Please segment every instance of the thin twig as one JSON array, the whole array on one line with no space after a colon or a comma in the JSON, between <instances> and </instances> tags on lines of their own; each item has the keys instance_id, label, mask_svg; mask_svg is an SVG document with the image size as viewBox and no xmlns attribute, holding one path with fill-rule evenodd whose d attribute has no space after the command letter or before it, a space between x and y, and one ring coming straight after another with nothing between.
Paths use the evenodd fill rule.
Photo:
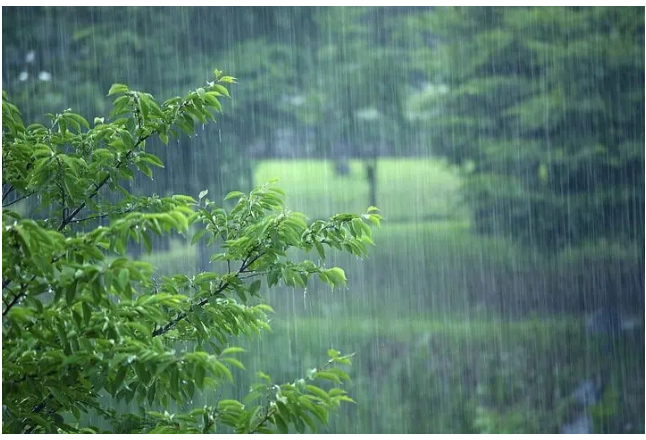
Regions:
<instances>
[{"instance_id":1,"label":"thin twig","mask_svg":"<svg viewBox=\"0 0 646 440\"><path fill-rule=\"evenodd\" d=\"M15 186L14 188L11 184L7 184L8 186L8 190L6 190L6 193L4 188L5 184L3 184L3 193L2 200L4 203L5 198L15 190Z\"/></svg>"},{"instance_id":2,"label":"thin twig","mask_svg":"<svg viewBox=\"0 0 646 440\"><path fill-rule=\"evenodd\" d=\"M243 276L239 276L238 278L242 280L248 279L253 277L266 275L266 272L254 272L252 273L247 273L247 275Z\"/></svg>"},{"instance_id":3,"label":"thin twig","mask_svg":"<svg viewBox=\"0 0 646 440\"><path fill-rule=\"evenodd\" d=\"M171 330L174 326L183 320L188 316L188 313L184 312L178 315L162 327L157 328L153 330L152 337L160 336L165 334ZM202 307L208 303L210 299L217 296L226 290L230 286L229 282L226 282L216 289L214 293L207 298L203 299L196 304L198 307ZM252 258L246 257L240 268L235 274L236 278L240 273L265 254L260 253ZM255 253L255 250L251 251Z\"/></svg>"},{"instance_id":4,"label":"thin twig","mask_svg":"<svg viewBox=\"0 0 646 440\"><path fill-rule=\"evenodd\" d=\"M68 224L76 223L80 223L86 221L101 219L109 217L111 215L121 215L132 212L136 209L135 208L131 208L120 212L101 214L80 219L74 219L69 221Z\"/></svg>"},{"instance_id":5,"label":"thin twig","mask_svg":"<svg viewBox=\"0 0 646 440\"><path fill-rule=\"evenodd\" d=\"M35 280L36 276L35 274L26 284L21 284L20 291L16 294L12 300L6 307L1 316L5 316L11 309L16 304L26 295L26 289L29 284ZM5 281L7 285L12 281L6 279L3 283L3 289L5 286Z\"/></svg>"},{"instance_id":6,"label":"thin twig","mask_svg":"<svg viewBox=\"0 0 646 440\"><path fill-rule=\"evenodd\" d=\"M139 138L131 150L127 152L124 158L119 160L115 166L117 169L123 166L138 147L148 139L154 132ZM59 232L65 228L69 224L70 224L76 215L87 206L87 202L84 201L65 218L57 229ZM109 173L105 178L100 181L98 185L95 185L94 191L89 195L88 199L92 199L97 196L100 190L107 184L110 179Z\"/></svg>"},{"instance_id":7,"label":"thin twig","mask_svg":"<svg viewBox=\"0 0 646 440\"><path fill-rule=\"evenodd\" d=\"M249 434L253 434L257 432L259 428L263 426L269 419L271 417L275 414L277 410L274 407L267 409L265 416L258 422L254 428L249 431Z\"/></svg>"},{"instance_id":8,"label":"thin twig","mask_svg":"<svg viewBox=\"0 0 646 440\"><path fill-rule=\"evenodd\" d=\"M10 206L35 194L35 192L30 192L12 201L2 205L3 208L6 208ZM4 201L4 196L3 199Z\"/></svg>"}]
</instances>

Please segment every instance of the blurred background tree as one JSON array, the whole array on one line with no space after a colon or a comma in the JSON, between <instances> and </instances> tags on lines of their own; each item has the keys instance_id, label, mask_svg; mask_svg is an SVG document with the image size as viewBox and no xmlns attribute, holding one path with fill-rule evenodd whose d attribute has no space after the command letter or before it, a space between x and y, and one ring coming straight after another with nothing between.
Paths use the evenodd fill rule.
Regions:
<instances>
[{"instance_id":1,"label":"blurred background tree","mask_svg":"<svg viewBox=\"0 0 646 440\"><path fill-rule=\"evenodd\" d=\"M541 249L556 249L602 238L644 242L644 58L644 16L632 8L591 8L558 8L442 8L418 19L421 27L433 29L439 43L427 58L436 75L435 81L448 87L448 93L429 95L425 108L439 108L442 114L429 124L433 151L468 169L465 189L474 213L474 226L478 232L511 236L517 240Z\"/></svg>"}]
</instances>

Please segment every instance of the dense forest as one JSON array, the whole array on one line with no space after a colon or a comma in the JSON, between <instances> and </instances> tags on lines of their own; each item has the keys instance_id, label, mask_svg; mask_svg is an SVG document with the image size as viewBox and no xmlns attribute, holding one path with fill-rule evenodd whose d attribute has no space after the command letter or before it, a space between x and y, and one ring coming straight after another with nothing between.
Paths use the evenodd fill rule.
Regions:
<instances>
[{"instance_id":1,"label":"dense forest","mask_svg":"<svg viewBox=\"0 0 646 440\"><path fill-rule=\"evenodd\" d=\"M106 90L118 81L165 99L202 81L215 66L241 79L220 123L177 149L168 149L168 159L177 165L154 187L192 195L204 185L223 195L230 189L251 188L252 158L285 157L370 158L374 156L439 155L465 168L467 197L474 209L474 228L481 232L507 235L540 248L557 248L602 238L643 242L644 200L643 16L631 8L388 8L66 8L4 8L3 12L3 84L25 111L37 118L67 106L83 114L104 114ZM219 148L202 148L218 139Z\"/></svg>"}]
</instances>

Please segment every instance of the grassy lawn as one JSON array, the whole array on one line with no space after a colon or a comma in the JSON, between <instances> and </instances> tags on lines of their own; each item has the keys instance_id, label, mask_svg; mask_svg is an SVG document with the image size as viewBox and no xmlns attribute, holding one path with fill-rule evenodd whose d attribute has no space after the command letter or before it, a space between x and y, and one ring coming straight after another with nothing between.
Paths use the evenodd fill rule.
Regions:
<instances>
[{"instance_id":1,"label":"grassy lawn","mask_svg":"<svg viewBox=\"0 0 646 440\"><path fill-rule=\"evenodd\" d=\"M378 160L377 171L377 204L386 219L392 222L437 219L467 219L467 213L460 203L458 192L460 184L458 174L442 161L426 158L403 159L383 158ZM257 184L278 178L278 184L287 194L287 205L292 209L306 213L312 218L322 218L342 212L363 212L369 205L369 188L365 176L365 170L362 162L357 160L350 161L350 174L343 176L337 176L332 161L314 160L265 160L257 164L255 176Z\"/></svg>"}]
</instances>

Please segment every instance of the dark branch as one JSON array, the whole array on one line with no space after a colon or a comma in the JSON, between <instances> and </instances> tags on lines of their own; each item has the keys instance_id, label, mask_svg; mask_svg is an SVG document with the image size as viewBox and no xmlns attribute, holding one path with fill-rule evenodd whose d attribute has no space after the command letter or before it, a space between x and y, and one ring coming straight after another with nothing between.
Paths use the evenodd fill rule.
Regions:
<instances>
[{"instance_id":1,"label":"dark branch","mask_svg":"<svg viewBox=\"0 0 646 440\"><path fill-rule=\"evenodd\" d=\"M84 218L78 219L73 219L68 222L68 224L85 222L86 221L101 219L106 218L110 215L122 215L127 213L132 212L136 209L135 208L131 208L123 211L107 214L101 214Z\"/></svg>"},{"instance_id":2,"label":"dark branch","mask_svg":"<svg viewBox=\"0 0 646 440\"><path fill-rule=\"evenodd\" d=\"M87 202L84 201L63 220L57 229L59 232L65 228L69 224L73 221L77 214L87 206ZM136 149L153 133L151 133L138 139L133 148L127 152L124 158L119 160L115 167L117 169L123 166ZM108 174L96 185L94 191L89 195L88 199L92 199L97 196L100 190L107 184L110 179L110 175Z\"/></svg>"},{"instance_id":3,"label":"dark branch","mask_svg":"<svg viewBox=\"0 0 646 440\"><path fill-rule=\"evenodd\" d=\"M60 233L74 218L77 214L87 206L87 203L84 201L66 217L62 221L57 229ZM103 178L95 188L88 198L91 199L96 197L101 189L111 179L109 174ZM127 160L121 161L121 160L117 163L116 168L120 168ZM125 160L129 157L134 150L130 150L126 155Z\"/></svg>"},{"instance_id":4,"label":"dark branch","mask_svg":"<svg viewBox=\"0 0 646 440\"><path fill-rule=\"evenodd\" d=\"M185 312L178 315L162 327L155 329L152 334L152 337L160 336L165 334L171 330L176 324L180 322L189 315ZM226 290L229 286L229 282L225 282L215 290L215 292L207 298L200 300L197 304L198 307L202 307L208 303L212 298L217 296ZM264 254L260 253L253 257L249 256L243 261L241 266L236 273L235 276L239 276L244 271L252 264L260 258Z\"/></svg>"},{"instance_id":5,"label":"dark branch","mask_svg":"<svg viewBox=\"0 0 646 440\"><path fill-rule=\"evenodd\" d=\"M275 414L277 410L275 408L269 408L265 410L265 414L263 418L260 420L258 422L249 432L249 434L253 434L257 432L269 419L271 417Z\"/></svg>"},{"instance_id":6,"label":"dark branch","mask_svg":"<svg viewBox=\"0 0 646 440\"><path fill-rule=\"evenodd\" d=\"M245 271L246 274L247 272L247 275L237 277L240 279L246 279L253 278L253 277L266 275L266 272L256 272L250 273Z\"/></svg>"},{"instance_id":7,"label":"dark branch","mask_svg":"<svg viewBox=\"0 0 646 440\"><path fill-rule=\"evenodd\" d=\"M3 209L4 208L11 206L16 203L29 197L36 193L35 192L31 192L19 197L12 201L2 205ZM4 200L4 195L3 197L3 202Z\"/></svg>"},{"instance_id":8,"label":"dark branch","mask_svg":"<svg viewBox=\"0 0 646 440\"><path fill-rule=\"evenodd\" d=\"M4 203L5 198L12 193L15 189L11 184L3 184L3 193L2 200ZM5 192L5 187L9 187L8 188Z\"/></svg>"},{"instance_id":9,"label":"dark branch","mask_svg":"<svg viewBox=\"0 0 646 440\"><path fill-rule=\"evenodd\" d=\"M7 304L5 310L3 310L2 316L5 316L11 309L14 306L26 295L26 289L28 285L36 278L35 274L27 284L21 284L19 292L17 292L9 304ZM11 281L9 280L3 280L3 288L5 287L5 283L8 285Z\"/></svg>"}]
</instances>

